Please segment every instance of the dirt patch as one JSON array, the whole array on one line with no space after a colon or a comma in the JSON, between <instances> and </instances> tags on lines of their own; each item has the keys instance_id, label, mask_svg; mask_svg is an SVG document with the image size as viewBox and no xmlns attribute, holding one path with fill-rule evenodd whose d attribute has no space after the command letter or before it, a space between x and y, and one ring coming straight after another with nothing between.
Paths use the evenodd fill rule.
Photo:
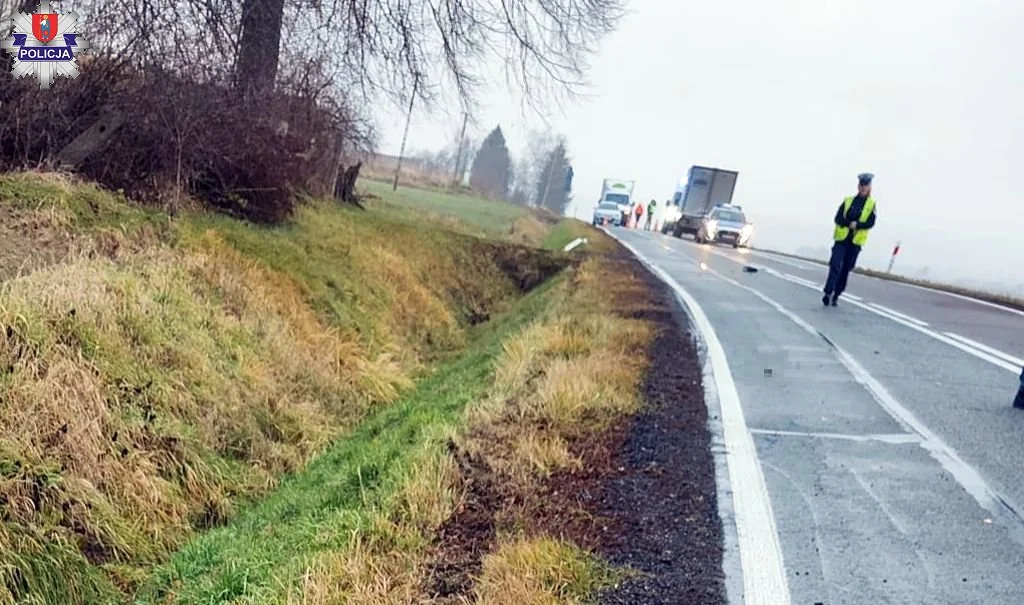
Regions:
<instances>
[{"instance_id":1,"label":"dirt patch","mask_svg":"<svg viewBox=\"0 0 1024 605\"><path fill-rule=\"evenodd\" d=\"M0 205L0 282L25 274L60 261L67 257L72 245L71 238L49 227L43 218L17 211L5 205Z\"/></svg>"},{"instance_id":2,"label":"dirt patch","mask_svg":"<svg viewBox=\"0 0 1024 605\"><path fill-rule=\"evenodd\" d=\"M454 599L469 594L482 566L482 559L494 542L496 535L495 513L502 508L500 483L481 460L473 459L463 453L452 443L450 449L458 464L463 483L464 496L454 513L438 531L431 555L431 564L427 578L427 594L437 600Z\"/></svg>"},{"instance_id":3,"label":"dirt patch","mask_svg":"<svg viewBox=\"0 0 1024 605\"><path fill-rule=\"evenodd\" d=\"M616 270L630 271L646 282L646 289L633 293L637 300L617 301L632 316L650 321L659 329L649 351L650 367L643 386L647 406L639 415L602 434L585 436L570 444L571 451L583 462L577 469L559 472L527 489L514 489L495 475L481 460L472 460L456 452L464 483L465 496L457 511L440 530L431 555L427 593L443 602L457 602L470 594L484 555L493 548L496 536L506 531L562 538L599 553L617 567L632 570L627 579L600 595L602 603L680 603L717 605L726 602L722 569L722 530L717 510L715 478L698 358L686 327L686 320L665 287L631 258L616 258Z\"/></svg>"},{"instance_id":4,"label":"dirt patch","mask_svg":"<svg viewBox=\"0 0 1024 605\"><path fill-rule=\"evenodd\" d=\"M567 256L540 249L520 245L496 243L478 239L474 247L474 253L491 258L506 275L513 280L521 292L528 292L571 264L572 260Z\"/></svg>"}]
</instances>

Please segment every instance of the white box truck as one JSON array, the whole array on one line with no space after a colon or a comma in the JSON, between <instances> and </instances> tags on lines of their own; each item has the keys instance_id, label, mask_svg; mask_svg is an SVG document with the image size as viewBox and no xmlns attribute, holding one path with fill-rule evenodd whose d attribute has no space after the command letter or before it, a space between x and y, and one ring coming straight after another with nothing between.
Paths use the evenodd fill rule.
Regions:
<instances>
[{"instance_id":1,"label":"white box truck","mask_svg":"<svg viewBox=\"0 0 1024 605\"><path fill-rule=\"evenodd\" d=\"M625 222L628 217L633 201L633 194L635 187L635 181L631 180L607 179L603 179L601 195L598 201L598 206L604 203L616 203L622 215L619 222Z\"/></svg>"}]
</instances>

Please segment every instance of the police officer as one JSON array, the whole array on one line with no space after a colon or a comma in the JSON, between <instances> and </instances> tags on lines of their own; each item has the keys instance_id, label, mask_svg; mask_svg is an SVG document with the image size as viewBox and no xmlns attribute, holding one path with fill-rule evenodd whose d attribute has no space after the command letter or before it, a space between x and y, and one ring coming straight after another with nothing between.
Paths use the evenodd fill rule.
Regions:
<instances>
[{"instance_id":1,"label":"police officer","mask_svg":"<svg viewBox=\"0 0 1024 605\"><path fill-rule=\"evenodd\" d=\"M1019 385L1017 393L1013 402L1013 408L1024 409L1024 369L1022 369L1021 375L1019 379Z\"/></svg>"},{"instance_id":2,"label":"police officer","mask_svg":"<svg viewBox=\"0 0 1024 605\"><path fill-rule=\"evenodd\" d=\"M873 174L863 173L858 176L858 190L857 195L845 198L838 208L834 218L834 240L822 304L836 306L839 296L845 291L849 273L854 267L862 246L867 242L868 232L874 226L876 219L875 202L871 195L871 189Z\"/></svg>"}]
</instances>

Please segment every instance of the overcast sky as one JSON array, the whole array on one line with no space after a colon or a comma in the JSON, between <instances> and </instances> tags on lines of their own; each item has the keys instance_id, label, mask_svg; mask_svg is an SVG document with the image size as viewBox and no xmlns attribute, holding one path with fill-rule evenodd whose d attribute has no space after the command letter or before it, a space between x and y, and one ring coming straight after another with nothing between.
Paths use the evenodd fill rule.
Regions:
<instances>
[{"instance_id":1,"label":"overcast sky","mask_svg":"<svg viewBox=\"0 0 1024 605\"><path fill-rule=\"evenodd\" d=\"M604 41L592 64L590 99L552 113L549 127L567 136L576 174L573 192L577 216L588 217L605 177L636 179L640 199L666 200L690 165L700 163L739 171L734 202L742 204L755 224L755 244L791 251L829 245L831 219L842 197L854 192L856 173L875 172L874 194L878 204L878 222L863 255L862 264L884 268L895 241L903 240L897 268L929 267L930 276L959 281L972 276L1017 290L1024 284L1024 221L1019 176L1024 153L1024 1L732 0L701 1L634 0L620 29ZM527 130L547 127L536 116L522 113L520 102L497 83L474 118L478 137L500 122L514 154L524 145ZM409 136L411 149L439 148L455 138L461 121L455 112L416 113ZM383 115L382 152L398 153L402 119Z\"/></svg>"}]
</instances>

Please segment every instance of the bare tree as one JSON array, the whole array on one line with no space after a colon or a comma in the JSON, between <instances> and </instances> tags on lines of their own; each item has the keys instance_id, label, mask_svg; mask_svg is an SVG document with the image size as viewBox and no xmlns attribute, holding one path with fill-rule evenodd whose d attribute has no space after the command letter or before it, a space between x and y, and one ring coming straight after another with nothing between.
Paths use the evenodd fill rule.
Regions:
<instances>
[{"instance_id":1,"label":"bare tree","mask_svg":"<svg viewBox=\"0 0 1024 605\"><path fill-rule=\"evenodd\" d=\"M241 12L240 36L235 73L236 83L247 99L263 95L273 89L278 70L281 38L285 7L285 0L244 0Z\"/></svg>"},{"instance_id":2,"label":"bare tree","mask_svg":"<svg viewBox=\"0 0 1024 605\"><path fill-rule=\"evenodd\" d=\"M108 49L112 55L139 63L160 56L164 67L187 72L205 72L207 78L229 78L261 90L273 81L283 49L291 53L289 64L323 58L334 90L361 93L365 100L380 92L407 96L415 76L420 80L419 94L426 102L436 98L441 90L451 84L467 104L471 104L484 80L488 60L503 60L508 81L520 87L537 105L578 92L585 83L587 61L601 39L613 29L623 15L623 0L328 0L180 0L172 3L153 0L80 0L79 11L89 18L95 47Z\"/></svg>"}]
</instances>

